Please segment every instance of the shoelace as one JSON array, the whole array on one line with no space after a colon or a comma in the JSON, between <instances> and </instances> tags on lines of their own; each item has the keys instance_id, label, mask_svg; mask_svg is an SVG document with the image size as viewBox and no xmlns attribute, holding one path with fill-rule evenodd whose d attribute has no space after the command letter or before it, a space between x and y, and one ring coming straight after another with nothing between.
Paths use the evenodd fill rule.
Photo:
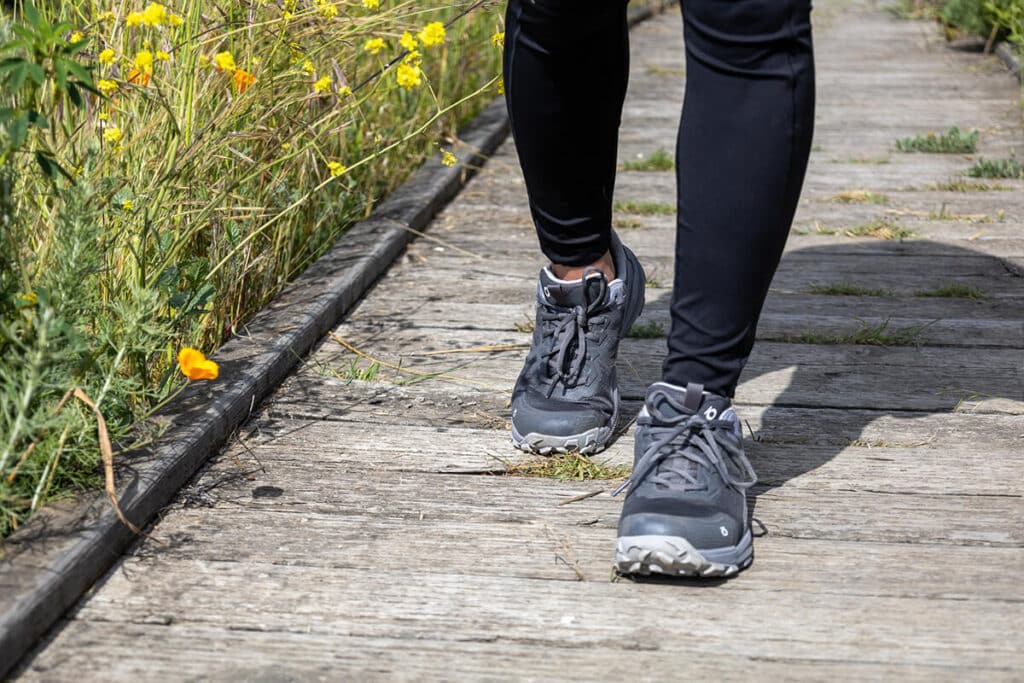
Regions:
<instances>
[{"instance_id":1,"label":"shoelace","mask_svg":"<svg viewBox=\"0 0 1024 683\"><path fill-rule=\"evenodd\" d=\"M583 294L584 304L575 306L570 311L542 301L541 322L546 326L554 322L552 349L544 354L548 365L550 380L546 394L549 399L559 381L565 386L573 386L579 379L587 353L587 333L598 309L604 304L607 287L607 281L597 268L589 267L583 273ZM592 300L591 297L588 277L597 272L599 289Z\"/></svg>"},{"instance_id":2,"label":"shoelace","mask_svg":"<svg viewBox=\"0 0 1024 683\"><path fill-rule=\"evenodd\" d=\"M727 440L719 441L714 434L715 429L734 429L732 421L719 419L709 420L699 413L687 414L682 412L683 406L666 392L656 389L647 405L652 418L661 424L648 427L652 440L637 463L632 475L611 494L616 496L628 487L638 484L650 475L653 482L668 486L679 483L666 475L673 474L682 480L681 491L700 488L697 479L688 463L695 463L699 467L714 468L725 483L738 490L748 488L757 482L757 477L741 446ZM660 398L680 413L675 415L667 415L657 407ZM736 465L742 478L733 475L727 465L727 459ZM657 471L663 462L665 472Z\"/></svg>"}]
</instances>

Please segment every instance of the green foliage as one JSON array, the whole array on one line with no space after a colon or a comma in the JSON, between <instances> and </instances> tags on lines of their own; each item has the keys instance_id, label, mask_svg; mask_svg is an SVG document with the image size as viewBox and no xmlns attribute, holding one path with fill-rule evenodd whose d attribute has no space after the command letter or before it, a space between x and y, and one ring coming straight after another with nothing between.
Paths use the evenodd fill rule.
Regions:
<instances>
[{"instance_id":1,"label":"green foliage","mask_svg":"<svg viewBox=\"0 0 1024 683\"><path fill-rule=\"evenodd\" d=\"M810 289L811 293L820 295L837 296L861 296L890 297L894 294L889 290L863 287L852 283L844 282L839 282L825 285L813 285Z\"/></svg>"},{"instance_id":2,"label":"green foliage","mask_svg":"<svg viewBox=\"0 0 1024 683\"><path fill-rule=\"evenodd\" d=\"M415 34L430 20L452 21L462 8L423 0L377 11L357 3L330 5L345 15L326 17L312 4L286 19L281 3L179 2L172 21L131 23L154 3L57 0L36 6L20 1L4 4L0 25L0 539L47 501L97 484L100 471L96 416L75 400L58 406L68 390L79 388L101 409L117 452L154 433L146 418L185 384L174 362L179 347L215 348L423 160L451 142L455 129L496 93L501 52L490 41L500 21L490 6L462 19L443 46L421 46L422 85L405 89L385 66L400 54L396 37L406 30ZM221 52L233 55L243 80L230 71L203 65ZM153 72L144 79L131 75L145 50ZM379 56L362 48L367 38L379 36L388 42ZM352 367L349 375L372 380L380 369ZM329 92L317 91L312 84L327 76Z\"/></svg>"},{"instance_id":3,"label":"green foliage","mask_svg":"<svg viewBox=\"0 0 1024 683\"><path fill-rule=\"evenodd\" d=\"M614 205L615 212L642 215L670 215L676 213L676 207L670 204L650 201L634 201L616 201Z\"/></svg>"},{"instance_id":4,"label":"green foliage","mask_svg":"<svg viewBox=\"0 0 1024 683\"><path fill-rule=\"evenodd\" d=\"M1005 159L989 160L984 158L980 159L966 172L968 176L978 178L993 178L1016 179L1024 178L1024 164L1012 157Z\"/></svg>"},{"instance_id":5,"label":"green foliage","mask_svg":"<svg viewBox=\"0 0 1024 683\"><path fill-rule=\"evenodd\" d=\"M915 292L915 296L922 297L947 298L963 298L975 300L981 300L986 297L985 293L977 287L955 283L951 283L929 290L919 290Z\"/></svg>"},{"instance_id":6,"label":"green foliage","mask_svg":"<svg viewBox=\"0 0 1024 683\"><path fill-rule=\"evenodd\" d=\"M660 338L665 336L665 331L663 326L657 321L648 321L642 323L638 322L633 325L627 334L628 337L635 338Z\"/></svg>"},{"instance_id":7,"label":"green foliage","mask_svg":"<svg viewBox=\"0 0 1024 683\"><path fill-rule=\"evenodd\" d=\"M666 149L660 148L647 157L624 162L621 168L626 171L671 171L675 168L673 156Z\"/></svg>"},{"instance_id":8,"label":"green foliage","mask_svg":"<svg viewBox=\"0 0 1024 683\"><path fill-rule=\"evenodd\" d=\"M787 336L784 340L789 343L818 344L823 345L858 345L881 346L915 346L921 343L923 330L932 323L888 332L890 322L887 318L876 326L863 321L858 321L858 329L846 333L834 335L818 333L805 333Z\"/></svg>"},{"instance_id":9,"label":"green foliage","mask_svg":"<svg viewBox=\"0 0 1024 683\"><path fill-rule=\"evenodd\" d=\"M923 135L918 135L914 137L896 140L896 147L898 151L905 152L939 153L972 153L976 151L979 132L975 130L968 134L962 132L956 127L952 127L945 133L937 135L931 131Z\"/></svg>"},{"instance_id":10,"label":"green foliage","mask_svg":"<svg viewBox=\"0 0 1024 683\"><path fill-rule=\"evenodd\" d=\"M8 25L13 37L0 44L0 91L6 95L0 98L0 166L5 165L11 157L27 146L42 172L52 180L59 173L70 179L70 175L57 161L51 145L55 140L53 135L48 141L44 135L51 123L63 125L66 132L72 124L74 111L84 108L86 94L98 94L93 85L90 70L75 59L89 42L83 39L71 44L64 36L71 30L68 23L52 24L42 16L31 2L25 2L22 8L27 21Z\"/></svg>"}]
</instances>

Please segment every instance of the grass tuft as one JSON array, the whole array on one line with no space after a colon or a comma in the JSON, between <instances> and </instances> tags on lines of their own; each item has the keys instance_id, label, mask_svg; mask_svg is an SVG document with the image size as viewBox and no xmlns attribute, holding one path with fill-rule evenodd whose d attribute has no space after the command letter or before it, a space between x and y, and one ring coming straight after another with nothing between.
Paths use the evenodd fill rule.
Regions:
<instances>
[{"instance_id":1,"label":"grass tuft","mask_svg":"<svg viewBox=\"0 0 1024 683\"><path fill-rule=\"evenodd\" d=\"M1019 179L1024 178L1024 165L1011 156L1007 159L988 160L983 158L977 161L974 166L967 170L966 174L971 177L980 178L990 178Z\"/></svg>"},{"instance_id":2,"label":"grass tuft","mask_svg":"<svg viewBox=\"0 0 1024 683\"><path fill-rule=\"evenodd\" d=\"M534 458L521 462L512 462L502 461L506 467L505 476L528 477L578 481L624 479L630 475L631 467L627 465L609 465L607 461L599 462L577 452Z\"/></svg>"},{"instance_id":3,"label":"grass tuft","mask_svg":"<svg viewBox=\"0 0 1024 683\"><path fill-rule=\"evenodd\" d=\"M370 363L367 367L363 367L360 363L359 359L354 359L346 366L339 370L334 370L332 374L339 379L372 382L377 381L379 377L381 368L380 364L376 362Z\"/></svg>"},{"instance_id":4,"label":"grass tuft","mask_svg":"<svg viewBox=\"0 0 1024 683\"><path fill-rule=\"evenodd\" d=\"M843 234L850 237L869 237L886 240L902 240L914 237L917 233L904 227L894 220L887 218L878 218L844 230Z\"/></svg>"},{"instance_id":5,"label":"grass tuft","mask_svg":"<svg viewBox=\"0 0 1024 683\"><path fill-rule=\"evenodd\" d=\"M862 296L888 297L895 296L891 290L879 289L862 287L851 283L840 282L824 285L812 285L810 289L811 293L815 294L833 296Z\"/></svg>"},{"instance_id":6,"label":"grass tuft","mask_svg":"<svg viewBox=\"0 0 1024 683\"><path fill-rule=\"evenodd\" d=\"M882 205L887 204L889 200L888 196L884 194L875 193L865 190L852 190L842 192L831 198L831 201L842 203L868 203Z\"/></svg>"},{"instance_id":7,"label":"grass tuft","mask_svg":"<svg viewBox=\"0 0 1024 683\"><path fill-rule=\"evenodd\" d=\"M811 332L793 335L787 335L783 340L789 343L794 343L828 345L846 345L895 346L916 346L921 343L923 330L927 325L916 326L902 330L887 332L890 321L887 319L877 325L873 325L860 321L858 329L844 334L832 335Z\"/></svg>"},{"instance_id":8,"label":"grass tuft","mask_svg":"<svg viewBox=\"0 0 1024 683\"><path fill-rule=\"evenodd\" d=\"M844 160L834 160L841 163L845 161L846 163L879 165L892 163L889 156L870 156L868 157L851 157Z\"/></svg>"},{"instance_id":9,"label":"grass tuft","mask_svg":"<svg viewBox=\"0 0 1024 683\"><path fill-rule=\"evenodd\" d=\"M675 213L676 208L673 204L649 201L616 201L613 209L618 212L642 215L671 215Z\"/></svg>"},{"instance_id":10,"label":"grass tuft","mask_svg":"<svg viewBox=\"0 0 1024 683\"><path fill-rule=\"evenodd\" d=\"M636 160L627 161L622 164L621 169L627 171L670 171L674 169L674 158L667 150L660 148L647 157Z\"/></svg>"},{"instance_id":11,"label":"grass tuft","mask_svg":"<svg viewBox=\"0 0 1024 683\"><path fill-rule=\"evenodd\" d=\"M949 181L932 185L925 189L936 191L959 192L1005 191L1011 189L1003 185L956 179L950 179Z\"/></svg>"},{"instance_id":12,"label":"grass tuft","mask_svg":"<svg viewBox=\"0 0 1024 683\"><path fill-rule=\"evenodd\" d=\"M642 323L638 322L633 325L627 334L627 337L636 338L660 338L666 336L664 328L658 321L648 321Z\"/></svg>"},{"instance_id":13,"label":"grass tuft","mask_svg":"<svg viewBox=\"0 0 1024 683\"><path fill-rule=\"evenodd\" d=\"M914 153L942 153L947 154L972 153L976 151L979 133L976 129L970 133L963 133L956 127L952 127L946 132L938 135L930 131L928 133L910 138L903 138L896 141L896 149L901 152Z\"/></svg>"},{"instance_id":14,"label":"grass tuft","mask_svg":"<svg viewBox=\"0 0 1024 683\"><path fill-rule=\"evenodd\" d=\"M943 286L928 290L918 290L914 294L919 297L948 298L962 298L976 300L981 300L987 297L983 290L972 286L955 283L951 283Z\"/></svg>"}]
</instances>

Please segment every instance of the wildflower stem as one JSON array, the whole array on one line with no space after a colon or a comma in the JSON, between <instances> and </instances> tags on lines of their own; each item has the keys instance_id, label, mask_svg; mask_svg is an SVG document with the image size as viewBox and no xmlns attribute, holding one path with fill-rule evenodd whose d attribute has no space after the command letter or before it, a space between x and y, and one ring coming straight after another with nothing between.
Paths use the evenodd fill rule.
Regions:
<instances>
[{"instance_id":1,"label":"wildflower stem","mask_svg":"<svg viewBox=\"0 0 1024 683\"><path fill-rule=\"evenodd\" d=\"M266 222L250 232L246 237L227 254L208 272L205 279L209 280L244 247L255 238L301 205L317 192L332 182L336 177L328 177ZM430 126L447 112L491 88L497 81L499 77L495 77L479 89L437 112L421 125L397 141L367 156L348 167L344 175L380 156L427 130Z\"/></svg>"}]
</instances>

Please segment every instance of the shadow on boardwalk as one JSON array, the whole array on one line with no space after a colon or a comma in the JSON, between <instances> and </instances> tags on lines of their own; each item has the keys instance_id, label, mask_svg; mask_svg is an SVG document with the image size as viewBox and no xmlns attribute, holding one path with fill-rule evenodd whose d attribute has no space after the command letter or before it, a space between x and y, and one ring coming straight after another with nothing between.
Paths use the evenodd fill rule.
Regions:
<instances>
[{"instance_id":1,"label":"shadow on boardwalk","mask_svg":"<svg viewBox=\"0 0 1024 683\"><path fill-rule=\"evenodd\" d=\"M946 243L919 240L812 247L787 252L786 256L826 264L865 264L877 254L908 257L904 268L887 278L871 268L873 273L846 278L862 288L875 290L878 296L859 296L863 309L853 311L853 317L863 319L861 344L842 335L818 334L812 324L796 341L817 346L789 355L784 344L780 352L756 354L759 361L745 370L741 382L749 383L771 373L789 372L789 382L762 414L759 428L750 432L753 442L748 451L755 470L763 475L751 493L752 515L758 497L824 465L850 446L885 447L919 446L923 443L902 443L898 426L890 438L863 438L869 426L881 418L911 421L939 413L992 412L992 400L1024 401L1021 371L1024 343L1024 280L1019 267L1010 261ZM914 303L925 300L912 295L942 279L965 288L960 297L928 299L932 302L949 301L950 319L941 317L925 319ZM898 296L902 304L895 312L889 304L881 316L871 303ZM847 299L838 315L851 315L850 298L834 295L837 305ZM847 351L841 363L828 367L841 343ZM793 426L796 414L819 423ZM775 445L787 445L788 457L776 458ZM972 290L984 296L967 304L963 295ZM979 441L976 457L986 458L986 442ZM934 339L934 327L946 322L941 339ZM842 279L842 268L837 268L837 280ZM642 377L647 383L660 378ZM737 396L743 403L743 386ZM958 327L964 336L957 338Z\"/></svg>"}]
</instances>

